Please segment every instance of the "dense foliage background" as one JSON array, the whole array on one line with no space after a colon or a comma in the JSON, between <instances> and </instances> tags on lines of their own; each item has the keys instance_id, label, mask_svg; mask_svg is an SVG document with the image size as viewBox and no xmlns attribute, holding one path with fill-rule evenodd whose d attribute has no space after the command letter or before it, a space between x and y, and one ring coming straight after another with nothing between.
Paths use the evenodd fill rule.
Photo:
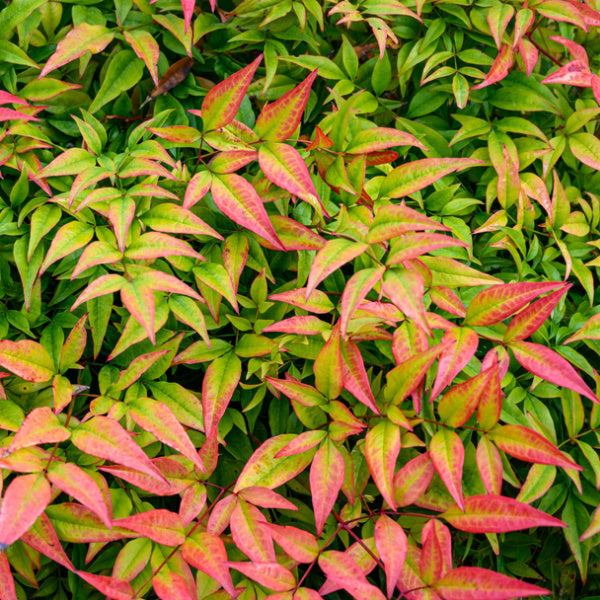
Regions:
<instances>
[{"instance_id":1,"label":"dense foliage background","mask_svg":"<svg viewBox=\"0 0 600 600\"><path fill-rule=\"evenodd\" d=\"M0 599L49 598L311 600L330 598L435 600L600 597L600 412L597 394L600 320L596 294L600 250L599 7L597 0L544 0L531 2L390 0L157 0L11 0L0 9L0 346L0 490Z\"/></svg>"}]
</instances>

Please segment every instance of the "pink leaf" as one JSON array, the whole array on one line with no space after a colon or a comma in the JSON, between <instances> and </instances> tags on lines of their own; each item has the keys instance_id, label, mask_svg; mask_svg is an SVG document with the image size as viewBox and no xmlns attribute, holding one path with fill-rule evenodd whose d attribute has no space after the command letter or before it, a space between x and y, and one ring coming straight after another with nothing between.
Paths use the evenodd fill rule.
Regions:
<instances>
[{"instance_id":1,"label":"pink leaf","mask_svg":"<svg viewBox=\"0 0 600 600\"><path fill-rule=\"evenodd\" d=\"M430 442L429 453L430 458L436 471L446 486L451 495L460 508L464 508L462 485L462 475L464 459L464 446L458 434L447 429L440 429L433 437Z\"/></svg>"},{"instance_id":2,"label":"pink leaf","mask_svg":"<svg viewBox=\"0 0 600 600\"><path fill-rule=\"evenodd\" d=\"M377 487L382 494L383 498L392 509L396 509L393 486L396 462L401 448L401 441L400 428L385 418L375 425L366 435L364 449L365 456L369 470Z\"/></svg>"},{"instance_id":3,"label":"pink leaf","mask_svg":"<svg viewBox=\"0 0 600 600\"><path fill-rule=\"evenodd\" d=\"M472 533L500 533L520 530L540 526L567 527L562 521L524 503L507 497L495 495L477 495L464 499L464 509L454 506L440 516L447 521L455 528Z\"/></svg>"},{"instance_id":4,"label":"pink leaf","mask_svg":"<svg viewBox=\"0 0 600 600\"><path fill-rule=\"evenodd\" d=\"M315 455L310 468L310 486L314 511L317 534L321 535L327 518L330 514L333 508L344 481L345 466L344 457L328 437Z\"/></svg>"},{"instance_id":5,"label":"pink leaf","mask_svg":"<svg viewBox=\"0 0 600 600\"><path fill-rule=\"evenodd\" d=\"M228 566L237 570L243 574L263 586L274 591L279 592L290 590L294 588L296 584L295 578L291 571L278 563L272 562L253 563L243 562L228 562Z\"/></svg>"},{"instance_id":6,"label":"pink leaf","mask_svg":"<svg viewBox=\"0 0 600 600\"><path fill-rule=\"evenodd\" d=\"M402 527L395 521L384 514L379 517L375 525L375 530L374 535L376 548L383 563L386 575L387 585L387 597L391 598L407 555L408 547L407 537Z\"/></svg>"},{"instance_id":7,"label":"pink leaf","mask_svg":"<svg viewBox=\"0 0 600 600\"><path fill-rule=\"evenodd\" d=\"M422 550L420 562L420 570L421 576L426 583L433 584L440 578L452 569L451 535L449 529L442 523L435 519L431 519L424 526L421 536Z\"/></svg>"},{"instance_id":8,"label":"pink leaf","mask_svg":"<svg viewBox=\"0 0 600 600\"><path fill-rule=\"evenodd\" d=\"M575 391L595 402L600 402L600 400L587 385L567 360L551 349L541 345L529 342L519 341L508 344L518 362L531 373L549 382Z\"/></svg>"},{"instance_id":9,"label":"pink leaf","mask_svg":"<svg viewBox=\"0 0 600 600\"><path fill-rule=\"evenodd\" d=\"M451 571L436 583L435 588L445 600L509 600L524 596L541 595L551 594L550 591L528 583L522 582L502 574L478 567L460 567Z\"/></svg>"},{"instance_id":10,"label":"pink leaf","mask_svg":"<svg viewBox=\"0 0 600 600\"><path fill-rule=\"evenodd\" d=\"M480 89L503 80L508 75L509 71L513 64L514 60L513 50L510 45L504 44L501 48L499 53L484 80L480 83L472 87L473 90Z\"/></svg>"},{"instance_id":11,"label":"pink leaf","mask_svg":"<svg viewBox=\"0 0 600 600\"><path fill-rule=\"evenodd\" d=\"M556 465L567 469L584 470L579 466L572 459L564 454L544 437L535 431L526 427L518 425L502 425L488 432L488 436L496 445L501 450L514 457L527 462Z\"/></svg>"}]
</instances>

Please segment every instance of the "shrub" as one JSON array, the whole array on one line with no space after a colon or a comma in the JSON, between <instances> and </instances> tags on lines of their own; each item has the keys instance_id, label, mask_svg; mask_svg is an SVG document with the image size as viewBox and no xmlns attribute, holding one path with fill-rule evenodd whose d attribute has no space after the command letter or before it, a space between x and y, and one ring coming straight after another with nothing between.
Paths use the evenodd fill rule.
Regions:
<instances>
[{"instance_id":1,"label":"shrub","mask_svg":"<svg viewBox=\"0 0 600 600\"><path fill-rule=\"evenodd\" d=\"M0 307L0 469L4 484L0 516L0 598L110 598L314 600L320 598L443 600L532 596L578 597L600 591L600 487L598 377L600 318L595 304L600 182L598 43L598 3L558 0L516 4L485 0L476 2L267 0L220 2L121 0L13 0L0 11L1 302Z\"/></svg>"}]
</instances>

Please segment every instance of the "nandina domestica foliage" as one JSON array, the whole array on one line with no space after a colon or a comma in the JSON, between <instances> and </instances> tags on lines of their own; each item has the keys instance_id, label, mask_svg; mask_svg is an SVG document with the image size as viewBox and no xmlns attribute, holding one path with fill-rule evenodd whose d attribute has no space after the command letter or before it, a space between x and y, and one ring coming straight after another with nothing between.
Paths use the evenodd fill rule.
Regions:
<instances>
[{"instance_id":1,"label":"nandina domestica foliage","mask_svg":"<svg viewBox=\"0 0 600 600\"><path fill-rule=\"evenodd\" d=\"M600 263L599 4L593 0L496 1L330 0L11 0L0 9L0 400L0 600L31 598L206 600L315 600L324 599L497 600L527 597L593 599L600 591L600 486L598 373L600 323L595 294Z\"/></svg>"}]
</instances>

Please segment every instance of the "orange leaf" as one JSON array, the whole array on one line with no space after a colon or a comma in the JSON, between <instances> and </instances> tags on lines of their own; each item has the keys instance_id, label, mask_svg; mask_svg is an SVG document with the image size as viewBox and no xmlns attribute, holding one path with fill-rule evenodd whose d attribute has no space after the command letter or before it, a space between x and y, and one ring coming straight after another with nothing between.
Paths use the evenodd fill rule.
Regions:
<instances>
[{"instance_id":1,"label":"orange leaf","mask_svg":"<svg viewBox=\"0 0 600 600\"><path fill-rule=\"evenodd\" d=\"M16 476L6 488L0 508L0 551L4 550L22 536L34 523L47 507L51 500L51 487L42 473Z\"/></svg>"},{"instance_id":2,"label":"orange leaf","mask_svg":"<svg viewBox=\"0 0 600 600\"><path fill-rule=\"evenodd\" d=\"M55 51L46 62L39 76L40 79L53 70L83 55L87 52L96 53L100 52L113 40L115 33L104 26L100 25L90 25L84 21L69 31L65 37L58 44Z\"/></svg>"}]
</instances>

